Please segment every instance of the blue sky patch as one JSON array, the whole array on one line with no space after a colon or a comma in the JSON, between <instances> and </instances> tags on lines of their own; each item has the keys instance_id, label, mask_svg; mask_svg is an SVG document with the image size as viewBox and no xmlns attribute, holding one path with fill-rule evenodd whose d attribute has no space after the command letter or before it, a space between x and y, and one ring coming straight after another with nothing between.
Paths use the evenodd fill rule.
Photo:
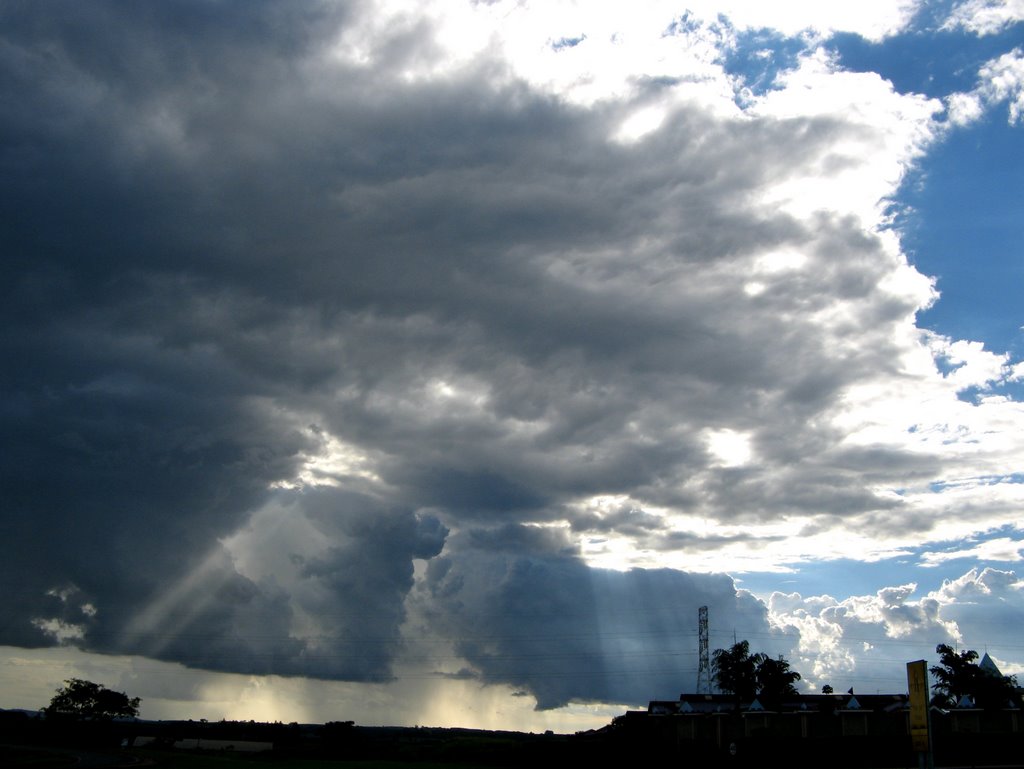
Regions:
<instances>
[{"instance_id":1,"label":"blue sky patch","mask_svg":"<svg viewBox=\"0 0 1024 769\"><path fill-rule=\"evenodd\" d=\"M987 350L1009 354L1015 362L1024 354L1024 304L1019 300L1024 284L1024 160L1022 127L1009 124L1006 103L992 107L979 122L950 130L907 177L895 201L898 210L897 223L908 258L921 272L936 278L941 298L929 309L919 314L918 325L951 337L984 342ZM949 13L948 2L925 12L918 20L918 28L876 44L854 34L835 34L828 43L845 69L861 72L876 72L892 82L896 91L939 98L976 88L981 67L1021 40L1019 25L997 34L979 37L960 31L919 31L940 22ZM1019 399L1024 393L1018 383L998 387L994 391Z\"/></svg>"},{"instance_id":2,"label":"blue sky patch","mask_svg":"<svg viewBox=\"0 0 1024 769\"><path fill-rule=\"evenodd\" d=\"M944 581L960 578L969 568L989 566L1006 570L1019 569L1019 561L981 560L971 551L987 541L1005 538L1014 540L1024 547L1024 533L1013 527L1007 526L966 539L938 544L925 543L897 557L869 562L848 558L788 565L793 568L793 573L763 572L744 573L738 580L740 587L766 600L775 591L786 593L796 592L803 596L829 595L841 601L850 596L873 595L882 587L911 583L917 584L915 599L940 588ZM925 556L928 552L953 556L960 552L963 556L934 560L930 566Z\"/></svg>"},{"instance_id":3,"label":"blue sky patch","mask_svg":"<svg viewBox=\"0 0 1024 769\"><path fill-rule=\"evenodd\" d=\"M578 45L586 39L586 34L575 37L563 37L552 42L551 47L555 50L562 50L568 48L572 48Z\"/></svg>"},{"instance_id":4,"label":"blue sky patch","mask_svg":"<svg viewBox=\"0 0 1024 769\"><path fill-rule=\"evenodd\" d=\"M779 73L795 68L798 63L799 56L806 51L806 42L799 38L786 37L770 30L746 30L736 34L736 46L725 54L723 67L728 74L740 78L744 84L754 95L763 95L774 87Z\"/></svg>"},{"instance_id":5,"label":"blue sky patch","mask_svg":"<svg viewBox=\"0 0 1024 769\"><path fill-rule=\"evenodd\" d=\"M911 32L895 36L878 43L873 43L856 34L842 33L834 35L826 46L836 54L842 67L852 72L873 72L890 81L899 93L919 93L934 98L941 98L953 92L969 90L975 86L979 69L983 64L1005 52L1011 32L979 38L960 31L937 31L927 34Z\"/></svg>"},{"instance_id":6,"label":"blue sky patch","mask_svg":"<svg viewBox=\"0 0 1024 769\"><path fill-rule=\"evenodd\" d=\"M1021 150L1024 134L1019 126L1008 125L1005 106L973 126L953 130L920 164L904 185L900 195L904 210L898 221L909 260L922 272L936 277L941 298L929 309L919 315L919 325L949 336L986 342L986 349L1010 353L1017 360L1024 351L1022 344L1024 267L1024 154Z\"/></svg>"}]
</instances>

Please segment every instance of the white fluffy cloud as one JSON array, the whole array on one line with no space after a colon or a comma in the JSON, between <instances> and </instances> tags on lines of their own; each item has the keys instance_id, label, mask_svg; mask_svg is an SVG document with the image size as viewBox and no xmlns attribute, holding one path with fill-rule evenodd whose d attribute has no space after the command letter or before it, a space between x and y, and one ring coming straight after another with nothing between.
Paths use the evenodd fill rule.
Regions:
<instances>
[{"instance_id":1,"label":"white fluffy cloud","mask_svg":"<svg viewBox=\"0 0 1024 769\"><path fill-rule=\"evenodd\" d=\"M1024 661L1014 627L1024 611L1024 585L1014 573L987 568L982 570L973 569L926 595L918 595L916 584L885 588L873 595L855 596L840 600L825 596L802 597L798 594L773 593L768 603L772 623L797 632L799 641L793 649L794 668L805 672L806 683L816 690L828 682L838 690L854 684L885 691L903 691L906 678L905 663L919 658L934 659L935 646L943 642L992 653L1007 674L1021 671Z\"/></svg>"},{"instance_id":2,"label":"white fluffy cloud","mask_svg":"<svg viewBox=\"0 0 1024 769\"><path fill-rule=\"evenodd\" d=\"M1022 560L1021 551L1024 547L1021 542L1007 537L1001 537L981 542L974 546L951 550L924 553L922 557L924 565L932 566L953 560L964 559L976 559L982 561L1014 562Z\"/></svg>"},{"instance_id":3,"label":"white fluffy cloud","mask_svg":"<svg viewBox=\"0 0 1024 769\"><path fill-rule=\"evenodd\" d=\"M1024 0L968 0L955 6L943 27L951 29L960 27L979 35L995 34L1014 24L1024 20Z\"/></svg>"},{"instance_id":4,"label":"white fluffy cloud","mask_svg":"<svg viewBox=\"0 0 1024 769\"><path fill-rule=\"evenodd\" d=\"M1008 103L1009 123L1014 124L1019 122L1024 111L1024 56L1018 48L986 63L979 71L978 84L974 90L968 92L951 94L947 99L947 107L950 120L954 125L963 126L977 121L989 109L1004 102Z\"/></svg>"}]
</instances>

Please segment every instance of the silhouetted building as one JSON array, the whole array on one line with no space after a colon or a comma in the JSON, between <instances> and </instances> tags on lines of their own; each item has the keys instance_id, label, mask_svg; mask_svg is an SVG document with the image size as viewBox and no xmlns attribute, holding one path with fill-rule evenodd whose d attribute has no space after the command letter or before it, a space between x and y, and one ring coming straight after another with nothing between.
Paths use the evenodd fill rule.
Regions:
<instances>
[{"instance_id":1,"label":"silhouetted building","mask_svg":"<svg viewBox=\"0 0 1024 769\"><path fill-rule=\"evenodd\" d=\"M909 724L909 697L904 694L810 694L794 695L779 703L767 704L756 699L741 704L731 695L682 694L678 700L650 702L647 711L632 711L615 720L622 739L656 747L662 755L699 766L730 765L805 767L819 766L827 755L829 764L841 767L880 766L917 766L911 743ZM1024 734L1021 730L1021 711L1015 707L993 710L965 707L949 710L931 709L934 752L939 764L1019 764L1024 756Z\"/></svg>"}]
</instances>

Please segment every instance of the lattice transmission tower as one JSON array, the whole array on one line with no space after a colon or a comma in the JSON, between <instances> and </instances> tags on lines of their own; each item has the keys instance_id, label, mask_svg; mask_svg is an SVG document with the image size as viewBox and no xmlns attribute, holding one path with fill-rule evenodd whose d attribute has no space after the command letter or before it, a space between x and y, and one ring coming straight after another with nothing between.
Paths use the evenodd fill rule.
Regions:
<instances>
[{"instance_id":1,"label":"lattice transmission tower","mask_svg":"<svg viewBox=\"0 0 1024 769\"><path fill-rule=\"evenodd\" d=\"M708 606L699 607L698 618L699 658L697 680L697 694L711 694L711 675L709 651L708 612Z\"/></svg>"}]
</instances>

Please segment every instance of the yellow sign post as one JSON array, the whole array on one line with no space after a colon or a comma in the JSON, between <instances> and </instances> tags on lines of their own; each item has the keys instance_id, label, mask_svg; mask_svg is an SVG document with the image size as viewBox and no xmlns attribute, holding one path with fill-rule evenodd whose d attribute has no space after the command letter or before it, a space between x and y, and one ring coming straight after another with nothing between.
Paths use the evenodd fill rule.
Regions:
<instances>
[{"instance_id":1,"label":"yellow sign post","mask_svg":"<svg viewBox=\"0 0 1024 769\"><path fill-rule=\"evenodd\" d=\"M925 659L913 662L907 663L907 674L910 710L910 732L914 751L920 754L922 767L931 766L931 750L929 730L929 683L927 665Z\"/></svg>"}]
</instances>

